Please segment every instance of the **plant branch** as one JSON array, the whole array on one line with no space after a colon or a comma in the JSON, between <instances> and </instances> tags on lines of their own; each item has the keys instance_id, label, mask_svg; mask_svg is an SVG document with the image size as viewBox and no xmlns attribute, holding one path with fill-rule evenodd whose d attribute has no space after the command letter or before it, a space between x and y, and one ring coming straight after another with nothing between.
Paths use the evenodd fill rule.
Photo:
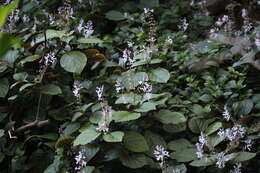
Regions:
<instances>
[{"instance_id":1,"label":"plant branch","mask_svg":"<svg viewBox=\"0 0 260 173\"><path fill-rule=\"evenodd\" d=\"M42 127L47 125L50 124L50 120L45 120L39 121L41 120L36 120L33 122L20 127L15 130L15 133L20 133L27 130L32 128L35 127Z\"/></svg>"}]
</instances>

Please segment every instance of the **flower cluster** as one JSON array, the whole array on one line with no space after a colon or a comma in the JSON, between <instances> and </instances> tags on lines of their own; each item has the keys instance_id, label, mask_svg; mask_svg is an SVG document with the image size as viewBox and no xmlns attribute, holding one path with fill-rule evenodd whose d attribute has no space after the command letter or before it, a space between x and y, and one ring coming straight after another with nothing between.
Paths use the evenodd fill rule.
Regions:
<instances>
[{"instance_id":1,"label":"flower cluster","mask_svg":"<svg viewBox=\"0 0 260 173\"><path fill-rule=\"evenodd\" d=\"M226 163L228 160L225 156L224 153L219 153L217 157L216 167L217 166L219 168L224 168Z\"/></svg>"},{"instance_id":2,"label":"flower cluster","mask_svg":"<svg viewBox=\"0 0 260 173\"><path fill-rule=\"evenodd\" d=\"M98 98L99 101L102 101L103 99L103 94L104 86L103 85L100 87L96 87L96 91Z\"/></svg>"},{"instance_id":3,"label":"flower cluster","mask_svg":"<svg viewBox=\"0 0 260 173\"><path fill-rule=\"evenodd\" d=\"M74 10L71 6L68 0L67 0L64 2L64 6L59 7L58 10L59 15L63 18L67 20L70 18L73 18L74 12Z\"/></svg>"},{"instance_id":4,"label":"flower cluster","mask_svg":"<svg viewBox=\"0 0 260 173\"><path fill-rule=\"evenodd\" d=\"M244 147L244 151L245 150L251 151L253 143L253 140L251 139L249 139L243 142L245 143Z\"/></svg>"},{"instance_id":5,"label":"flower cluster","mask_svg":"<svg viewBox=\"0 0 260 173\"><path fill-rule=\"evenodd\" d=\"M144 13L145 21L148 22L149 26L149 41L151 45L155 45L154 44L156 40L157 25L156 24L153 13L154 13L154 10L153 9L145 8L144 9Z\"/></svg>"},{"instance_id":6,"label":"flower cluster","mask_svg":"<svg viewBox=\"0 0 260 173\"><path fill-rule=\"evenodd\" d=\"M81 83L79 81L75 81L73 87L73 93L75 97L79 100L80 100L80 91L83 87Z\"/></svg>"},{"instance_id":7,"label":"flower cluster","mask_svg":"<svg viewBox=\"0 0 260 173\"><path fill-rule=\"evenodd\" d=\"M225 104L224 109L224 110L223 114L222 114L225 120L229 121L231 117L231 115L228 110L227 105L228 104Z\"/></svg>"},{"instance_id":8,"label":"flower cluster","mask_svg":"<svg viewBox=\"0 0 260 173\"><path fill-rule=\"evenodd\" d=\"M172 173L181 173L180 169L176 168L174 169L173 169Z\"/></svg>"},{"instance_id":9,"label":"flower cluster","mask_svg":"<svg viewBox=\"0 0 260 173\"><path fill-rule=\"evenodd\" d=\"M210 33L212 37L214 37L216 33L217 32L222 28L223 28L225 32L232 31L232 27L234 23L230 18L228 15L224 15L222 18L218 18L218 19L215 24L215 27L210 30Z\"/></svg>"},{"instance_id":10,"label":"flower cluster","mask_svg":"<svg viewBox=\"0 0 260 173\"><path fill-rule=\"evenodd\" d=\"M229 172L231 173L242 173L241 170L242 164L239 162L235 164L233 168L235 168Z\"/></svg>"},{"instance_id":11,"label":"flower cluster","mask_svg":"<svg viewBox=\"0 0 260 173\"><path fill-rule=\"evenodd\" d=\"M86 160L86 158L84 150L81 151L80 152L79 150L78 155L75 156L76 165L75 170L78 171L85 167L87 163Z\"/></svg>"},{"instance_id":12,"label":"flower cluster","mask_svg":"<svg viewBox=\"0 0 260 173\"><path fill-rule=\"evenodd\" d=\"M253 28L252 23L251 23L248 15L248 11L246 9L242 9L242 15L241 15L243 19L244 19L243 24L244 33L246 34L250 32Z\"/></svg>"},{"instance_id":13,"label":"flower cluster","mask_svg":"<svg viewBox=\"0 0 260 173\"><path fill-rule=\"evenodd\" d=\"M185 18L181 20L181 24L177 26L179 27L178 28L184 32L186 31L189 25L189 23L188 23L186 18Z\"/></svg>"},{"instance_id":14,"label":"flower cluster","mask_svg":"<svg viewBox=\"0 0 260 173\"><path fill-rule=\"evenodd\" d=\"M98 128L97 126L96 130L105 134L109 131L109 124L111 120L112 116L112 107L107 105L105 106L103 106L102 109L102 118L98 125Z\"/></svg>"},{"instance_id":15,"label":"flower cluster","mask_svg":"<svg viewBox=\"0 0 260 173\"><path fill-rule=\"evenodd\" d=\"M162 168L165 162L165 159L169 157L169 152L167 150L166 151L164 147L160 145L156 145L155 149L154 150L154 155L156 159L156 160L160 162L160 165Z\"/></svg>"},{"instance_id":16,"label":"flower cluster","mask_svg":"<svg viewBox=\"0 0 260 173\"><path fill-rule=\"evenodd\" d=\"M238 139L243 138L246 132L245 128L240 125L237 124L235 125L231 128L228 128L224 130L223 128L220 129L218 133L219 136L225 138L226 138L230 141L240 140Z\"/></svg>"},{"instance_id":17,"label":"flower cluster","mask_svg":"<svg viewBox=\"0 0 260 173\"><path fill-rule=\"evenodd\" d=\"M173 40L168 36L166 40L165 41L166 46L167 45L171 45L173 42Z\"/></svg>"},{"instance_id":18,"label":"flower cluster","mask_svg":"<svg viewBox=\"0 0 260 173\"><path fill-rule=\"evenodd\" d=\"M53 52L51 52L49 53L41 59L40 63L41 63L39 72L41 77L41 79L47 70L49 66L55 65L56 61L55 53Z\"/></svg>"},{"instance_id":19,"label":"flower cluster","mask_svg":"<svg viewBox=\"0 0 260 173\"><path fill-rule=\"evenodd\" d=\"M125 67L127 68L131 68L132 64L133 66L134 60L132 58L132 51L130 49L126 48L123 52L123 62Z\"/></svg>"},{"instance_id":20,"label":"flower cluster","mask_svg":"<svg viewBox=\"0 0 260 173\"><path fill-rule=\"evenodd\" d=\"M20 10L18 9L13 10L15 11L11 11L13 12L9 15L8 20L8 26L7 24L8 30L12 31L10 30L13 30L15 28L16 24L20 18L19 14L20 16Z\"/></svg>"},{"instance_id":21,"label":"flower cluster","mask_svg":"<svg viewBox=\"0 0 260 173\"><path fill-rule=\"evenodd\" d=\"M197 143L196 144L197 151L196 154L198 158L202 158L204 156L204 152L203 148L206 143L207 145L207 141L206 136L202 131L199 137L199 142Z\"/></svg>"},{"instance_id":22,"label":"flower cluster","mask_svg":"<svg viewBox=\"0 0 260 173\"><path fill-rule=\"evenodd\" d=\"M116 88L116 92L119 93L122 89L122 80L118 78L116 81L115 88Z\"/></svg>"},{"instance_id":23,"label":"flower cluster","mask_svg":"<svg viewBox=\"0 0 260 173\"><path fill-rule=\"evenodd\" d=\"M83 19L81 19L78 26L77 25L77 29L79 33L83 33L84 37L86 38L90 37L93 33L94 31L93 26L93 22L91 20L87 21L86 25L83 23L85 23Z\"/></svg>"}]
</instances>

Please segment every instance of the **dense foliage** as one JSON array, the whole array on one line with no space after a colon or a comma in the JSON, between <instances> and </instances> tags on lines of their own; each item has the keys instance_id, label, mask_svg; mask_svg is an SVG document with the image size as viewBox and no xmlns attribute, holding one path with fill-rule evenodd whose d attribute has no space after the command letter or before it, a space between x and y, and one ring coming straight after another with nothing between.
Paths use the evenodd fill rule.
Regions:
<instances>
[{"instance_id":1,"label":"dense foliage","mask_svg":"<svg viewBox=\"0 0 260 173\"><path fill-rule=\"evenodd\" d=\"M108 1L94 0L68 0L64 1L40 0L8 0L1 3L0 14L0 166L0 173L41 173L110 173L114 172L141 173L164 172L162 173L211 172L224 173L259 172L260 130L260 82L259 77L260 64L257 60L260 56L260 13L260 1L216 0L193 1L175 0L170 1L158 0L112 0Z\"/></svg>"}]
</instances>

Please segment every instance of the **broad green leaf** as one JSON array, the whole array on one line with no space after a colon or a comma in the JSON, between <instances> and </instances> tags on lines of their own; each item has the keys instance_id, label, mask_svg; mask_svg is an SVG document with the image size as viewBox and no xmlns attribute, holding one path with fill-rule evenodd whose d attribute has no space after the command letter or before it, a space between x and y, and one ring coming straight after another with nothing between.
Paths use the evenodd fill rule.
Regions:
<instances>
[{"instance_id":1,"label":"broad green leaf","mask_svg":"<svg viewBox=\"0 0 260 173\"><path fill-rule=\"evenodd\" d=\"M4 59L7 63L8 61L8 66L13 68L15 62L19 56L19 52L16 50L11 50L7 52L4 56Z\"/></svg>"},{"instance_id":2,"label":"broad green leaf","mask_svg":"<svg viewBox=\"0 0 260 173\"><path fill-rule=\"evenodd\" d=\"M23 65L28 62L32 62L37 60L41 58L39 55L31 55L33 56L29 56L21 60L20 63Z\"/></svg>"},{"instance_id":3,"label":"broad green leaf","mask_svg":"<svg viewBox=\"0 0 260 173\"><path fill-rule=\"evenodd\" d=\"M96 130L96 126L90 125L84 130L84 131L80 133L81 134L77 136L74 142L74 146L80 145L84 145L89 143L94 140L99 136L102 134Z\"/></svg>"},{"instance_id":4,"label":"broad green leaf","mask_svg":"<svg viewBox=\"0 0 260 173\"><path fill-rule=\"evenodd\" d=\"M141 0L140 3L142 6L142 7L147 8L152 8L160 6L159 5L159 0Z\"/></svg>"},{"instance_id":5,"label":"broad green leaf","mask_svg":"<svg viewBox=\"0 0 260 173\"><path fill-rule=\"evenodd\" d=\"M146 102L142 104L139 108L135 109L136 112L148 112L152 110L156 110L156 104L152 102Z\"/></svg>"},{"instance_id":6,"label":"broad green leaf","mask_svg":"<svg viewBox=\"0 0 260 173\"><path fill-rule=\"evenodd\" d=\"M233 105L234 107L235 112L238 116L242 116L240 117L248 115L251 111L253 107L253 105L254 105L252 100L251 99L247 99L239 102L237 102Z\"/></svg>"},{"instance_id":7,"label":"broad green leaf","mask_svg":"<svg viewBox=\"0 0 260 173\"><path fill-rule=\"evenodd\" d=\"M86 55L78 51L72 51L67 53L62 56L60 61L61 67L63 67L66 71L74 73L78 73L80 74L83 70L86 65L87 61Z\"/></svg>"},{"instance_id":8,"label":"broad green leaf","mask_svg":"<svg viewBox=\"0 0 260 173\"><path fill-rule=\"evenodd\" d=\"M8 16L12 11L13 10L16 8L19 2L19 0L16 0L10 4L6 6L2 6L0 9L0 27L2 27L5 23L6 19Z\"/></svg>"},{"instance_id":9,"label":"broad green leaf","mask_svg":"<svg viewBox=\"0 0 260 173\"><path fill-rule=\"evenodd\" d=\"M9 82L7 78L3 78L1 79L0 80L0 99L1 97L4 98L6 96L9 90Z\"/></svg>"},{"instance_id":10,"label":"broad green leaf","mask_svg":"<svg viewBox=\"0 0 260 173\"><path fill-rule=\"evenodd\" d=\"M81 39L77 40L77 42L85 44L98 44L103 43L103 41L99 39L95 38L79 38Z\"/></svg>"},{"instance_id":11,"label":"broad green leaf","mask_svg":"<svg viewBox=\"0 0 260 173\"><path fill-rule=\"evenodd\" d=\"M83 149L83 150L86 157L85 161L88 162L99 152L100 148L100 147L93 145L88 144L80 147Z\"/></svg>"},{"instance_id":12,"label":"broad green leaf","mask_svg":"<svg viewBox=\"0 0 260 173\"><path fill-rule=\"evenodd\" d=\"M155 116L161 123L166 124L177 124L186 122L186 118L182 113L178 112L172 112L169 110L162 110L158 112Z\"/></svg>"},{"instance_id":13,"label":"broad green leaf","mask_svg":"<svg viewBox=\"0 0 260 173\"><path fill-rule=\"evenodd\" d=\"M168 143L167 146L168 149L176 151L180 151L185 150L189 148L194 148L195 146L190 143L187 139L181 138L182 139L175 140Z\"/></svg>"},{"instance_id":14,"label":"broad green leaf","mask_svg":"<svg viewBox=\"0 0 260 173\"><path fill-rule=\"evenodd\" d=\"M125 111L113 111L112 116L112 120L114 120L116 122L124 122L126 121L135 120L141 117L141 114L139 113L133 113Z\"/></svg>"},{"instance_id":15,"label":"broad green leaf","mask_svg":"<svg viewBox=\"0 0 260 173\"><path fill-rule=\"evenodd\" d=\"M163 128L166 132L171 133L178 133L186 130L187 126L186 123L182 123L178 124L173 124L175 125L171 124L163 124Z\"/></svg>"},{"instance_id":16,"label":"broad green leaf","mask_svg":"<svg viewBox=\"0 0 260 173\"><path fill-rule=\"evenodd\" d=\"M67 136L68 136L77 131L80 127L80 123L72 123L68 125L67 125L63 132L64 135Z\"/></svg>"},{"instance_id":17,"label":"broad green leaf","mask_svg":"<svg viewBox=\"0 0 260 173\"><path fill-rule=\"evenodd\" d=\"M146 165L147 163L147 159L145 155L143 154L130 154L132 155L125 153L127 152L121 152L119 156L120 158L121 163L125 166L130 168L135 169L140 168Z\"/></svg>"},{"instance_id":18,"label":"broad green leaf","mask_svg":"<svg viewBox=\"0 0 260 173\"><path fill-rule=\"evenodd\" d=\"M163 68L159 68L152 70L149 74L148 72L149 78L150 80L155 82L162 83L167 83L170 77L170 75L169 71Z\"/></svg>"},{"instance_id":19,"label":"broad green leaf","mask_svg":"<svg viewBox=\"0 0 260 173\"><path fill-rule=\"evenodd\" d=\"M162 147L166 148L166 143L164 139L159 135L150 131L146 131L144 135L146 139L150 149L150 154L153 155L153 152L156 146L159 145L164 146Z\"/></svg>"},{"instance_id":20,"label":"broad green leaf","mask_svg":"<svg viewBox=\"0 0 260 173\"><path fill-rule=\"evenodd\" d=\"M206 130L208 126L208 121L207 121L203 119L194 117L195 118L190 119L188 123L188 125L190 129L193 133L197 133L200 134L198 133L202 132Z\"/></svg>"},{"instance_id":21,"label":"broad green leaf","mask_svg":"<svg viewBox=\"0 0 260 173\"><path fill-rule=\"evenodd\" d=\"M59 86L53 84L49 84L47 85L46 85L41 88L41 92L42 94L51 95L55 95L62 94L62 91Z\"/></svg>"},{"instance_id":22,"label":"broad green leaf","mask_svg":"<svg viewBox=\"0 0 260 173\"><path fill-rule=\"evenodd\" d=\"M215 155L207 158L203 158L199 160L195 160L190 163L191 166L198 167L208 166L213 165L215 164L217 159L217 155Z\"/></svg>"},{"instance_id":23,"label":"broad green leaf","mask_svg":"<svg viewBox=\"0 0 260 173\"><path fill-rule=\"evenodd\" d=\"M106 13L106 18L110 20L117 21L124 20L125 18L123 14L121 12L112 10Z\"/></svg>"},{"instance_id":24,"label":"broad green leaf","mask_svg":"<svg viewBox=\"0 0 260 173\"><path fill-rule=\"evenodd\" d=\"M210 149L214 149L214 147L218 145L220 143L226 138L222 137L218 136L220 135L214 134L216 135L207 136L207 145Z\"/></svg>"},{"instance_id":25,"label":"broad green leaf","mask_svg":"<svg viewBox=\"0 0 260 173\"><path fill-rule=\"evenodd\" d=\"M114 132L108 133L103 136L103 139L107 142L121 142L123 138L124 134L125 133L120 131L116 131Z\"/></svg>"},{"instance_id":26,"label":"broad green leaf","mask_svg":"<svg viewBox=\"0 0 260 173\"><path fill-rule=\"evenodd\" d=\"M47 30L46 31L46 38L47 40L55 38L62 38L67 35L65 30L57 30L49 29ZM39 43L45 41L45 37L44 34L39 35L41 36L36 40L36 43Z\"/></svg>"},{"instance_id":27,"label":"broad green leaf","mask_svg":"<svg viewBox=\"0 0 260 173\"><path fill-rule=\"evenodd\" d=\"M87 166L83 168L82 171L82 172L91 173L95 170L95 167L93 166Z\"/></svg>"},{"instance_id":28,"label":"broad green leaf","mask_svg":"<svg viewBox=\"0 0 260 173\"><path fill-rule=\"evenodd\" d=\"M7 33L1 33L0 31L0 43L1 47L0 52L0 59L3 59L5 54L6 54L6 52L10 49L12 45L20 43L20 40L17 39L11 35Z\"/></svg>"},{"instance_id":29,"label":"broad green leaf","mask_svg":"<svg viewBox=\"0 0 260 173\"><path fill-rule=\"evenodd\" d=\"M212 124L206 129L206 132L205 130L206 135L209 135L215 132L222 127L222 122L216 122Z\"/></svg>"},{"instance_id":30,"label":"broad green leaf","mask_svg":"<svg viewBox=\"0 0 260 173\"><path fill-rule=\"evenodd\" d=\"M57 140L58 138L58 134L54 133L45 133L47 134L37 135L33 135L39 138L47 139L52 140Z\"/></svg>"},{"instance_id":31,"label":"broad green leaf","mask_svg":"<svg viewBox=\"0 0 260 173\"><path fill-rule=\"evenodd\" d=\"M165 168L163 173L186 173L187 172L187 168L186 168L185 164L180 164L182 165L176 165L178 166L174 165L175 166L169 165Z\"/></svg>"},{"instance_id":32,"label":"broad green leaf","mask_svg":"<svg viewBox=\"0 0 260 173\"><path fill-rule=\"evenodd\" d=\"M27 83L23 85L19 88L19 90L20 92L29 87L35 85L32 83Z\"/></svg>"},{"instance_id":33,"label":"broad green leaf","mask_svg":"<svg viewBox=\"0 0 260 173\"><path fill-rule=\"evenodd\" d=\"M183 150L179 150L170 154L170 156L172 159L176 159L179 162L187 162L197 159L197 157L196 153L197 149L195 148L187 148Z\"/></svg>"},{"instance_id":34,"label":"broad green leaf","mask_svg":"<svg viewBox=\"0 0 260 173\"><path fill-rule=\"evenodd\" d=\"M28 75L28 73L26 72L22 72L18 73L15 73L13 76L13 78L17 81L25 81L27 79Z\"/></svg>"},{"instance_id":35,"label":"broad green leaf","mask_svg":"<svg viewBox=\"0 0 260 173\"><path fill-rule=\"evenodd\" d=\"M44 173L56 173L60 171L60 166L61 168L62 162L60 160L59 156L55 156L53 163L48 166L45 170Z\"/></svg>"},{"instance_id":36,"label":"broad green leaf","mask_svg":"<svg viewBox=\"0 0 260 173\"><path fill-rule=\"evenodd\" d=\"M239 153L234 153L235 155L234 161L237 162L241 162L249 160L255 157L256 155L256 153L246 152L237 152Z\"/></svg>"},{"instance_id":37,"label":"broad green leaf","mask_svg":"<svg viewBox=\"0 0 260 173\"><path fill-rule=\"evenodd\" d=\"M2 129L0 129L0 139L3 135L4 137L4 132L6 132Z\"/></svg>"},{"instance_id":38,"label":"broad green leaf","mask_svg":"<svg viewBox=\"0 0 260 173\"><path fill-rule=\"evenodd\" d=\"M135 152L144 152L149 150L149 148L147 142L143 136L141 134L134 131L127 131L124 136L123 141L124 146L129 150Z\"/></svg>"},{"instance_id":39,"label":"broad green leaf","mask_svg":"<svg viewBox=\"0 0 260 173\"><path fill-rule=\"evenodd\" d=\"M142 96L135 93L128 93L126 94L122 94L118 96L120 97L116 100L115 104L126 104L137 105L139 102L140 104L140 102L142 98Z\"/></svg>"}]
</instances>

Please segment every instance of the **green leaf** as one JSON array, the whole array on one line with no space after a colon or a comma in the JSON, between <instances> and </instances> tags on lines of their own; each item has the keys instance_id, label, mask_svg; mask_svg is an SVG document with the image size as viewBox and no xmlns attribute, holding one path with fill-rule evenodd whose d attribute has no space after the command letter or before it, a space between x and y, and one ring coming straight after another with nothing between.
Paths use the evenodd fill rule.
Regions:
<instances>
[{"instance_id":1,"label":"green leaf","mask_svg":"<svg viewBox=\"0 0 260 173\"><path fill-rule=\"evenodd\" d=\"M250 99L245 99L245 100L238 102L237 101L234 105L235 112L237 115L243 117L241 116L245 116L248 115L251 111L253 107L253 105L254 105L252 100Z\"/></svg>"},{"instance_id":2,"label":"green leaf","mask_svg":"<svg viewBox=\"0 0 260 173\"><path fill-rule=\"evenodd\" d=\"M98 44L103 43L103 41L99 39L93 38L81 38L78 40L76 41L83 44Z\"/></svg>"},{"instance_id":3,"label":"green leaf","mask_svg":"<svg viewBox=\"0 0 260 173\"><path fill-rule=\"evenodd\" d=\"M148 112L152 110L156 110L156 104L152 102L146 102L144 103L138 108L133 111L140 112Z\"/></svg>"},{"instance_id":4,"label":"green leaf","mask_svg":"<svg viewBox=\"0 0 260 173\"><path fill-rule=\"evenodd\" d=\"M167 83L170 77L170 73L168 72L169 71L163 68L158 68L156 69L151 71L148 75L149 75L149 79L152 81L160 83Z\"/></svg>"},{"instance_id":5,"label":"green leaf","mask_svg":"<svg viewBox=\"0 0 260 173\"><path fill-rule=\"evenodd\" d=\"M0 129L0 139L3 135L4 136L5 131L2 129Z\"/></svg>"},{"instance_id":6,"label":"green leaf","mask_svg":"<svg viewBox=\"0 0 260 173\"><path fill-rule=\"evenodd\" d=\"M115 104L128 104L135 105L139 104L142 98L142 96L135 93L127 93L125 94L121 94L117 100L116 100Z\"/></svg>"},{"instance_id":7,"label":"green leaf","mask_svg":"<svg viewBox=\"0 0 260 173\"><path fill-rule=\"evenodd\" d=\"M28 73L26 72L23 72L19 73L15 73L13 76L13 78L17 81L26 81L27 76L28 78Z\"/></svg>"},{"instance_id":8,"label":"green leaf","mask_svg":"<svg viewBox=\"0 0 260 173\"><path fill-rule=\"evenodd\" d=\"M191 119L190 118L188 125L190 129L193 133L195 133L199 134L201 132L205 131L207 129L208 125L208 121L205 120L200 118L195 117Z\"/></svg>"},{"instance_id":9,"label":"green leaf","mask_svg":"<svg viewBox=\"0 0 260 173\"><path fill-rule=\"evenodd\" d=\"M215 146L216 146L220 143L226 138L222 137L218 136L220 135L214 134L216 135L207 136L207 146L211 149L213 150Z\"/></svg>"},{"instance_id":10,"label":"green leaf","mask_svg":"<svg viewBox=\"0 0 260 173\"><path fill-rule=\"evenodd\" d=\"M104 135L103 138L106 142L121 142L123 138L124 134L124 132L118 131L114 131L116 132L112 132Z\"/></svg>"},{"instance_id":11,"label":"green leaf","mask_svg":"<svg viewBox=\"0 0 260 173\"><path fill-rule=\"evenodd\" d=\"M125 18L123 14L121 12L112 10L106 13L106 18L110 20L117 21L124 20Z\"/></svg>"},{"instance_id":12,"label":"green leaf","mask_svg":"<svg viewBox=\"0 0 260 173\"><path fill-rule=\"evenodd\" d=\"M100 148L97 146L92 145L88 144L80 147L84 150L84 153L86 157L85 161L88 162L99 152Z\"/></svg>"},{"instance_id":13,"label":"green leaf","mask_svg":"<svg viewBox=\"0 0 260 173\"><path fill-rule=\"evenodd\" d=\"M55 156L53 163L46 168L44 172L45 173L55 173L59 172L60 168L62 164L62 163L59 158L58 156Z\"/></svg>"},{"instance_id":14,"label":"green leaf","mask_svg":"<svg viewBox=\"0 0 260 173\"><path fill-rule=\"evenodd\" d=\"M86 55L78 51L72 51L67 53L62 56L60 61L61 67L63 67L66 71L74 73L78 73L80 74L83 70L86 65L87 61Z\"/></svg>"},{"instance_id":15,"label":"green leaf","mask_svg":"<svg viewBox=\"0 0 260 173\"><path fill-rule=\"evenodd\" d=\"M206 129L206 132L205 130L206 135L209 135L215 132L222 127L222 122L216 122L212 124Z\"/></svg>"},{"instance_id":16,"label":"green leaf","mask_svg":"<svg viewBox=\"0 0 260 173\"><path fill-rule=\"evenodd\" d=\"M147 8L152 8L160 6L159 5L159 0L141 0L140 3L142 6L142 7Z\"/></svg>"},{"instance_id":17,"label":"green leaf","mask_svg":"<svg viewBox=\"0 0 260 173\"><path fill-rule=\"evenodd\" d=\"M74 142L74 146L80 145L84 145L89 143L94 140L99 136L102 134L96 130L96 126L90 125L81 133L81 134L77 136Z\"/></svg>"},{"instance_id":18,"label":"green leaf","mask_svg":"<svg viewBox=\"0 0 260 173\"><path fill-rule=\"evenodd\" d=\"M6 96L9 90L9 82L7 78L3 78L1 79L0 80L0 99L1 97L4 98Z\"/></svg>"},{"instance_id":19,"label":"green leaf","mask_svg":"<svg viewBox=\"0 0 260 173\"><path fill-rule=\"evenodd\" d=\"M186 123L182 123L178 124L173 124L175 125L171 124L164 124L163 127L164 130L169 133L178 133L186 130L187 127Z\"/></svg>"},{"instance_id":20,"label":"green leaf","mask_svg":"<svg viewBox=\"0 0 260 173\"><path fill-rule=\"evenodd\" d=\"M46 85L41 88L41 92L42 94L51 95L55 95L62 94L62 91L59 86L52 84L48 84L50 85Z\"/></svg>"},{"instance_id":21,"label":"green leaf","mask_svg":"<svg viewBox=\"0 0 260 173\"><path fill-rule=\"evenodd\" d=\"M195 160L190 163L191 166L197 167L208 166L213 165L215 164L217 159L217 155L215 155L207 158L203 158L199 160Z\"/></svg>"},{"instance_id":22,"label":"green leaf","mask_svg":"<svg viewBox=\"0 0 260 173\"><path fill-rule=\"evenodd\" d=\"M0 59L2 59L6 53L11 47L12 45L20 43L20 40L17 39L11 35L7 33L1 33L0 31L0 43L1 47L0 52Z\"/></svg>"},{"instance_id":23,"label":"green leaf","mask_svg":"<svg viewBox=\"0 0 260 173\"><path fill-rule=\"evenodd\" d=\"M47 40L55 38L60 38L60 39L66 36L67 35L65 30L57 30L49 29L47 30L46 31L46 38ZM39 43L45 41L45 37L42 33L41 36L42 37L39 37L36 41L36 43Z\"/></svg>"},{"instance_id":24,"label":"green leaf","mask_svg":"<svg viewBox=\"0 0 260 173\"><path fill-rule=\"evenodd\" d=\"M23 65L28 62L32 62L37 60L41 58L39 55L31 55L33 56L29 56L21 60L20 63L21 64Z\"/></svg>"},{"instance_id":25,"label":"green leaf","mask_svg":"<svg viewBox=\"0 0 260 173\"><path fill-rule=\"evenodd\" d=\"M145 134L144 134L150 149L150 153L152 157L153 155L153 153L156 146L159 145L164 146L162 147L166 148L166 143L163 138L164 137L162 137L159 135L150 131L146 131Z\"/></svg>"},{"instance_id":26,"label":"green leaf","mask_svg":"<svg viewBox=\"0 0 260 173\"><path fill-rule=\"evenodd\" d=\"M116 122L123 122L133 120L135 120L141 117L141 114L139 113L133 113L125 111L113 111L112 117L112 121L113 120Z\"/></svg>"},{"instance_id":27,"label":"green leaf","mask_svg":"<svg viewBox=\"0 0 260 173\"><path fill-rule=\"evenodd\" d=\"M15 1L10 4L6 6L2 6L0 9L0 27L2 27L5 23L6 19L8 16L12 11L13 10L16 8L19 2L19 0L17 0Z\"/></svg>"},{"instance_id":28,"label":"green leaf","mask_svg":"<svg viewBox=\"0 0 260 173\"><path fill-rule=\"evenodd\" d=\"M162 110L158 112L155 116L161 123L166 124L177 124L186 122L186 118L182 113L176 112L172 112L169 110Z\"/></svg>"},{"instance_id":29,"label":"green leaf","mask_svg":"<svg viewBox=\"0 0 260 173\"><path fill-rule=\"evenodd\" d=\"M176 151L180 151L185 150L189 148L194 148L194 144L193 146L187 139L181 138L182 139L175 140L168 143L167 146L168 149Z\"/></svg>"},{"instance_id":30,"label":"green leaf","mask_svg":"<svg viewBox=\"0 0 260 173\"><path fill-rule=\"evenodd\" d=\"M197 149L195 148L187 148L184 150L179 150L170 154L170 156L172 159L176 159L179 162L187 162L197 159L197 157L196 153Z\"/></svg>"},{"instance_id":31,"label":"green leaf","mask_svg":"<svg viewBox=\"0 0 260 173\"><path fill-rule=\"evenodd\" d=\"M143 136L141 134L134 131L127 131L124 136L123 141L125 147L129 150L135 152L144 152L149 150L149 148L147 142Z\"/></svg>"},{"instance_id":32,"label":"green leaf","mask_svg":"<svg viewBox=\"0 0 260 173\"><path fill-rule=\"evenodd\" d=\"M87 166L83 168L82 171L82 172L91 173L95 170L95 167L93 166Z\"/></svg>"},{"instance_id":33,"label":"green leaf","mask_svg":"<svg viewBox=\"0 0 260 173\"><path fill-rule=\"evenodd\" d=\"M125 153L127 152L121 152L119 156L121 162L124 166L134 169L140 168L146 165L147 163L147 159L145 155L143 154L130 154L132 155Z\"/></svg>"},{"instance_id":34,"label":"green leaf","mask_svg":"<svg viewBox=\"0 0 260 173\"><path fill-rule=\"evenodd\" d=\"M246 152L240 152L236 153L233 154L236 154L234 160L236 162L241 162L249 160L255 157L256 155L256 153Z\"/></svg>"}]
</instances>

